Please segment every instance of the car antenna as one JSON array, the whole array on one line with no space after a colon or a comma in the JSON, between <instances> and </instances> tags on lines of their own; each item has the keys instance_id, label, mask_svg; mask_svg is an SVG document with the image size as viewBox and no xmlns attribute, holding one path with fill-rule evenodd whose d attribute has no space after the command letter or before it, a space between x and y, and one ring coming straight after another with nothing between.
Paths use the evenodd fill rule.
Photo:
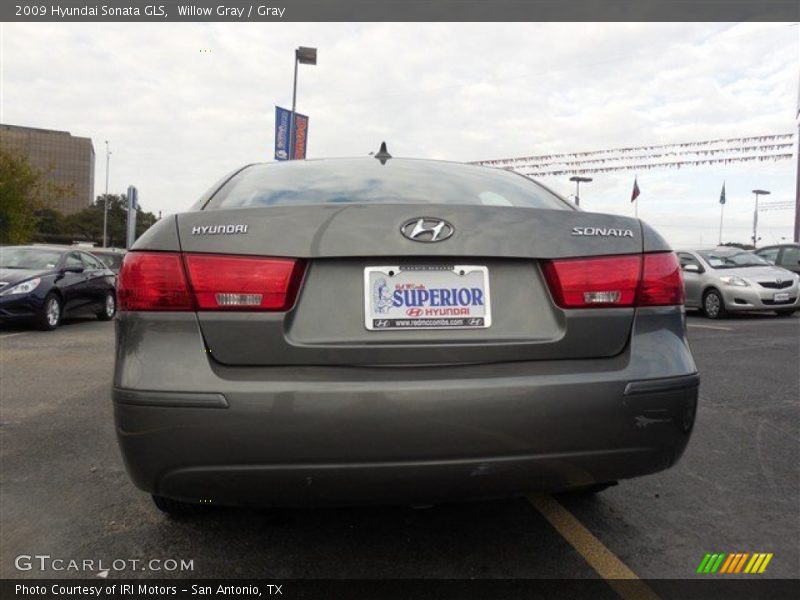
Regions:
<instances>
[{"instance_id":1,"label":"car antenna","mask_svg":"<svg viewBox=\"0 0 800 600\"><path fill-rule=\"evenodd\" d=\"M380 161L383 166L386 163L388 159L392 158L387 149L386 142L382 142L378 153L373 156Z\"/></svg>"}]
</instances>

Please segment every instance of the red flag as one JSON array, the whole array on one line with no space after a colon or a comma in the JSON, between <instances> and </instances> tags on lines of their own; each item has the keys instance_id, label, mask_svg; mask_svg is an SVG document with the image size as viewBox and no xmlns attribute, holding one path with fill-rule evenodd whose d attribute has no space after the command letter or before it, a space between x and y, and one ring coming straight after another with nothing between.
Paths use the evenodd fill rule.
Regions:
<instances>
[{"instance_id":1,"label":"red flag","mask_svg":"<svg viewBox=\"0 0 800 600\"><path fill-rule=\"evenodd\" d=\"M631 202L633 202L637 199L640 194L640 190L638 186L637 178L635 178L631 198Z\"/></svg>"}]
</instances>

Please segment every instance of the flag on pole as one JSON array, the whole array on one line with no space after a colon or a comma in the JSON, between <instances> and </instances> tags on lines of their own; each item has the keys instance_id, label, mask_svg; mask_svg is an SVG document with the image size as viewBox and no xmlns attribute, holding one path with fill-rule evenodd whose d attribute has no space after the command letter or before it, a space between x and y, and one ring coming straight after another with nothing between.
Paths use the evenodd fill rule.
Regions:
<instances>
[{"instance_id":1,"label":"flag on pole","mask_svg":"<svg viewBox=\"0 0 800 600\"><path fill-rule=\"evenodd\" d=\"M723 205L726 203L726 198L725 183L723 183L722 189L719 201L720 204Z\"/></svg>"},{"instance_id":2,"label":"flag on pole","mask_svg":"<svg viewBox=\"0 0 800 600\"><path fill-rule=\"evenodd\" d=\"M635 177L631 198L631 202L633 202L637 199L640 194L640 190L638 186L638 177Z\"/></svg>"}]
</instances>

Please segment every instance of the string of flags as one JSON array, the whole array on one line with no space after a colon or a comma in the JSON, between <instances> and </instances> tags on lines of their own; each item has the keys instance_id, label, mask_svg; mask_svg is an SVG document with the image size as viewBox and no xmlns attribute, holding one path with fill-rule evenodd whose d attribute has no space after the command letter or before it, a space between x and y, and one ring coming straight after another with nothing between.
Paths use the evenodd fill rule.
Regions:
<instances>
[{"instance_id":1,"label":"string of flags","mask_svg":"<svg viewBox=\"0 0 800 600\"><path fill-rule=\"evenodd\" d=\"M765 151L785 149L793 145L794 133L776 134L708 140L668 144L633 146L599 150L567 153L558 153L529 156L504 158L476 161L472 164L488 166L514 167L522 165L530 166L560 159L579 159L590 156L609 155L619 155L599 159L599 161L627 158L652 158L667 155L702 154L714 154L724 152ZM646 155L634 157L624 155L645 151ZM663 151L656 154L652 151ZM720 146L716 148L708 148L712 146Z\"/></svg>"},{"instance_id":2,"label":"string of flags","mask_svg":"<svg viewBox=\"0 0 800 600\"><path fill-rule=\"evenodd\" d=\"M596 159L564 160L553 159L542 162L528 163L524 166L542 169L550 165L577 166L588 164L601 164L615 161L626 160L653 159L684 156L688 154L700 156L713 156L724 153L729 154L776 151L784 151L793 148L794 143L786 143L766 145L752 145L737 147L687 151L685 152L675 151L647 154L640 154L621 157L609 157Z\"/></svg>"},{"instance_id":3,"label":"string of flags","mask_svg":"<svg viewBox=\"0 0 800 600\"><path fill-rule=\"evenodd\" d=\"M600 167L533 171L519 169L521 174L531 177L558 176L563 175L601 173L636 170L648 170L665 168L674 169L680 169L684 167L717 164L727 164L756 161L760 162L786 160L795 157L791 152L778 154L734 157L712 159L677 161L654 163L643 163Z\"/></svg>"}]
</instances>

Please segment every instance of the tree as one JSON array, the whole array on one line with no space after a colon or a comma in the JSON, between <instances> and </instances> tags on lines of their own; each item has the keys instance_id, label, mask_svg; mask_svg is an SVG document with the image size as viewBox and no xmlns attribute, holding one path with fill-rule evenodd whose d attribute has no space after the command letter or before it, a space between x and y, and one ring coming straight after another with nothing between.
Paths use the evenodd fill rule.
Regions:
<instances>
[{"instance_id":1,"label":"tree","mask_svg":"<svg viewBox=\"0 0 800 600\"><path fill-rule=\"evenodd\" d=\"M42 179L42 172L34 168L25 156L0 148L0 244L16 244L28 242L36 228L36 210L46 206L54 188Z\"/></svg>"},{"instance_id":2,"label":"tree","mask_svg":"<svg viewBox=\"0 0 800 600\"><path fill-rule=\"evenodd\" d=\"M745 250L754 250L756 247L751 244L747 243L731 242L727 242L723 243L718 246L733 247Z\"/></svg>"},{"instance_id":3,"label":"tree","mask_svg":"<svg viewBox=\"0 0 800 600\"><path fill-rule=\"evenodd\" d=\"M103 212L106 196L102 195L97 197L93 205L77 213L70 215L63 220L62 232L71 236L73 241L82 241L98 243L102 243L103 223ZM115 247L125 247L127 234L127 200L125 195L108 194L107 245ZM137 216L137 222L136 231L137 237L156 221L155 215L140 210Z\"/></svg>"},{"instance_id":4,"label":"tree","mask_svg":"<svg viewBox=\"0 0 800 600\"><path fill-rule=\"evenodd\" d=\"M18 244L27 243L34 239L42 215L49 221L46 227L57 228L60 213L52 208L57 198L72 191L71 186L61 186L45 180L46 173L34 167L25 156L6 148L0 148L0 244Z\"/></svg>"}]
</instances>

